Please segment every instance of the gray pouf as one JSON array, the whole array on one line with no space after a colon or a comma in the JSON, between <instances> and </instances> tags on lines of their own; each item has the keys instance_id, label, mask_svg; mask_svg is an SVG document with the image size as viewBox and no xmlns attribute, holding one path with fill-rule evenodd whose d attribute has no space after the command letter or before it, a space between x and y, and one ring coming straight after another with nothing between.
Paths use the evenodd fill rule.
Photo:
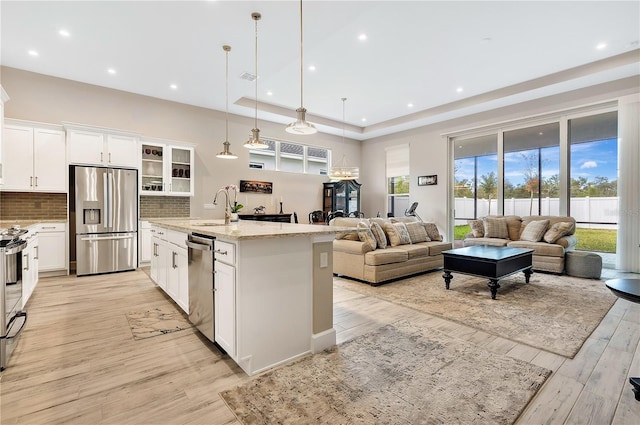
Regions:
<instances>
[{"instance_id":1,"label":"gray pouf","mask_svg":"<svg viewBox=\"0 0 640 425\"><path fill-rule=\"evenodd\" d=\"M575 251L570 251L565 254L565 269L567 274L576 277L600 279L602 268L602 257L597 254L591 252Z\"/></svg>"}]
</instances>

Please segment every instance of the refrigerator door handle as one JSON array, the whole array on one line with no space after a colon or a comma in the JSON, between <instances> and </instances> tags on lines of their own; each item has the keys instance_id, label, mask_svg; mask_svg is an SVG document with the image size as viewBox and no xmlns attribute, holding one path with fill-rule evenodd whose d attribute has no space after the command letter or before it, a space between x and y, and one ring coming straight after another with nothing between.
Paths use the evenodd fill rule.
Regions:
<instances>
[{"instance_id":1,"label":"refrigerator door handle","mask_svg":"<svg viewBox=\"0 0 640 425\"><path fill-rule=\"evenodd\" d=\"M114 177L112 172L107 172L108 180L108 208L109 226L112 230L114 226L114 213L113 209L114 187Z\"/></svg>"},{"instance_id":2,"label":"refrigerator door handle","mask_svg":"<svg viewBox=\"0 0 640 425\"><path fill-rule=\"evenodd\" d=\"M107 240L115 240L130 239L134 238L134 235L115 235L117 236L113 236L91 237L84 237L80 238L81 241L98 242L98 241Z\"/></svg>"},{"instance_id":3,"label":"refrigerator door handle","mask_svg":"<svg viewBox=\"0 0 640 425\"><path fill-rule=\"evenodd\" d=\"M109 174L105 172L103 180L103 194L104 200L103 198L104 218L104 227L106 231L109 227L109 199L108 184L108 180Z\"/></svg>"}]
</instances>

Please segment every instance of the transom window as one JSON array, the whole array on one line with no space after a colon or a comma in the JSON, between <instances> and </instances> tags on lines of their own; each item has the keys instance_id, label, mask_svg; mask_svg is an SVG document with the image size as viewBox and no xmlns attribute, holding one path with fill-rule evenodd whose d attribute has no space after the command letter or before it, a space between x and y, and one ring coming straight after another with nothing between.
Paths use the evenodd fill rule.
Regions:
<instances>
[{"instance_id":1,"label":"transom window","mask_svg":"<svg viewBox=\"0 0 640 425\"><path fill-rule=\"evenodd\" d=\"M322 175L326 175L330 161L330 150L323 148L303 145L291 142L263 138L262 140L269 145L267 149L252 149L249 154L250 160L249 167L251 168L278 171Z\"/></svg>"}]
</instances>

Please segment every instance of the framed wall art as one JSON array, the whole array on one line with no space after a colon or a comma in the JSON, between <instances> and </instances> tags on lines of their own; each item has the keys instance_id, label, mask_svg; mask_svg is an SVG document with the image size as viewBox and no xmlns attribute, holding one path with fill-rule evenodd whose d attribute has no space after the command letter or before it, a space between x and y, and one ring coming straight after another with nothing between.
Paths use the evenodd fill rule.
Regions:
<instances>
[{"instance_id":1,"label":"framed wall art","mask_svg":"<svg viewBox=\"0 0 640 425\"><path fill-rule=\"evenodd\" d=\"M271 194L273 190L272 186L272 182L252 181L240 180L240 192L253 192L260 193Z\"/></svg>"},{"instance_id":2,"label":"framed wall art","mask_svg":"<svg viewBox=\"0 0 640 425\"><path fill-rule=\"evenodd\" d=\"M429 175L425 176L419 176L418 179L418 185L420 186L433 185L437 185L437 175Z\"/></svg>"}]
</instances>

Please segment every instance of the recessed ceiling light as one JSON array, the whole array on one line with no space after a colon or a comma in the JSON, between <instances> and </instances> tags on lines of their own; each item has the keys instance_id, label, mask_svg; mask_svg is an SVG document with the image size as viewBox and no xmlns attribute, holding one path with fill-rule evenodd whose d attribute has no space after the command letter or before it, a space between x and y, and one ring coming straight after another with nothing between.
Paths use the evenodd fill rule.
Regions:
<instances>
[{"instance_id":1,"label":"recessed ceiling light","mask_svg":"<svg viewBox=\"0 0 640 425\"><path fill-rule=\"evenodd\" d=\"M179 87L175 84L171 84L170 87L171 89L175 90Z\"/></svg>"},{"instance_id":2,"label":"recessed ceiling light","mask_svg":"<svg viewBox=\"0 0 640 425\"><path fill-rule=\"evenodd\" d=\"M33 50L29 50L28 53L31 56L35 57L39 56L39 53L37 51Z\"/></svg>"},{"instance_id":3,"label":"recessed ceiling light","mask_svg":"<svg viewBox=\"0 0 640 425\"><path fill-rule=\"evenodd\" d=\"M362 118L361 120L362 122L366 122L368 120L366 118Z\"/></svg>"},{"instance_id":4,"label":"recessed ceiling light","mask_svg":"<svg viewBox=\"0 0 640 425\"><path fill-rule=\"evenodd\" d=\"M70 37L70 33L66 30L64 29L60 29L58 32L59 35L63 37Z\"/></svg>"},{"instance_id":5,"label":"recessed ceiling light","mask_svg":"<svg viewBox=\"0 0 640 425\"><path fill-rule=\"evenodd\" d=\"M274 95L273 94L273 92L271 91L267 91L267 95L270 96Z\"/></svg>"},{"instance_id":6,"label":"recessed ceiling light","mask_svg":"<svg viewBox=\"0 0 640 425\"><path fill-rule=\"evenodd\" d=\"M315 65L311 65L307 68L311 71L315 71L316 69Z\"/></svg>"},{"instance_id":7,"label":"recessed ceiling light","mask_svg":"<svg viewBox=\"0 0 640 425\"><path fill-rule=\"evenodd\" d=\"M110 69L107 69L107 72L112 75L115 75L116 74L116 70L112 68L108 68Z\"/></svg>"},{"instance_id":8,"label":"recessed ceiling light","mask_svg":"<svg viewBox=\"0 0 640 425\"><path fill-rule=\"evenodd\" d=\"M457 89L456 87L456 92L459 93L463 92L463 87L458 87Z\"/></svg>"},{"instance_id":9,"label":"recessed ceiling light","mask_svg":"<svg viewBox=\"0 0 640 425\"><path fill-rule=\"evenodd\" d=\"M412 108L414 106L413 103L409 103L408 102L407 107Z\"/></svg>"},{"instance_id":10,"label":"recessed ceiling light","mask_svg":"<svg viewBox=\"0 0 640 425\"><path fill-rule=\"evenodd\" d=\"M360 41L364 41L368 38L366 34L363 33L358 36L358 38Z\"/></svg>"},{"instance_id":11,"label":"recessed ceiling light","mask_svg":"<svg viewBox=\"0 0 640 425\"><path fill-rule=\"evenodd\" d=\"M596 49L601 50L605 49L607 46L607 44L603 42L596 44Z\"/></svg>"}]
</instances>

